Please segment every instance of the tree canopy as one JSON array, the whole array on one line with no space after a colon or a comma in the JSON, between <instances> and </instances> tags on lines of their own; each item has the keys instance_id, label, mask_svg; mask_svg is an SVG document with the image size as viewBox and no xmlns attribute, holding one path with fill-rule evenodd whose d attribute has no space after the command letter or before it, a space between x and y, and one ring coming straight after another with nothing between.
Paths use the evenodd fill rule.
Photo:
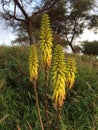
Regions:
<instances>
[{"instance_id":1,"label":"tree canopy","mask_svg":"<svg viewBox=\"0 0 98 130\"><path fill-rule=\"evenodd\" d=\"M62 0L55 4L55 7L51 8L47 11L50 16L52 24L52 26L54 33L55 41L53 42L61 43L63 45L69 45L71 48L73 52L75 52L77 51L74 45L74 43L75 39L79 37L83 32L85 28L90 28L90 29L95 26L92 26L93 21L92 18L95 18L95 15L94 15L89 12L95 8L95 1L93 0ZM97 21L98 17L96 17L96 21Z\"/></svg>"},{"instance_id":2,"label":"tree canopy","mask_svg":"<svg viewBox=\"0 0 98 130\"><path fill-rule=\"evenodd\" d=\"M93 55L97 56L98 54L98 41L94 41L90 42L88 41L84 41L82 45L83 49L82 51L84 54Z\"/></svg>"}]
</instances>

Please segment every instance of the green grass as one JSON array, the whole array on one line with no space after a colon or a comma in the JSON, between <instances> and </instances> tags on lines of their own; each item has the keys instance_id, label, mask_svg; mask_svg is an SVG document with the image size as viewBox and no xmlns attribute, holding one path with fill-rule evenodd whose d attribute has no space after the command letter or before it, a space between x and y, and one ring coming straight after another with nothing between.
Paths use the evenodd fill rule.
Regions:
<instances>
[{"instance_id":1,"label":"green grass","mask_svg":"<svg viewBox=\"0 0 98 130\"><path fill-rule=\"evenodd\" d=\"M18 126L19 127L23 130L30 130L30 126L31 126L33 130L40 130L39 122L35 103L34 94L33 88L29 81L28 60L28 48L24 47L0 47L0 130L18 130ZM98 59L97 61L94 57L88 56L80 56L66 55L75 57L77 65L77 71L76 78L74 86L72 90L68 91L65 103L64 104L61 115L62 115L60 126L60 130L72 130L98 130ZM44 122L44 110L43 105L44 101L43 92L43 73L41 69L40 70L40 75L37 83L38 87L39 96L41 112L43 120ZM53 108L51 100L49 102L50 107L49 108L52 114L55 110ZM49 90L51 93L51 82L49 82L50 85ZM51 130L53 130L54 120L53 123L51 127Z\"/></svg>"}]
</instances>

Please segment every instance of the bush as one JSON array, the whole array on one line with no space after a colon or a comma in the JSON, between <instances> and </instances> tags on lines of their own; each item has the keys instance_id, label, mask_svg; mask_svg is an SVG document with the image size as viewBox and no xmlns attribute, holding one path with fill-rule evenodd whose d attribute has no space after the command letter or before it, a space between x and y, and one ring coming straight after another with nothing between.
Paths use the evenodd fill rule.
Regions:
<instances>
[{"instance_id":1,"label":"bush","mask_svg":"<svg viewBox=\"0 0 98 130\"><path fill-rule=\"evenodd\" d=\"M19 127L23 130L29 130L31 125L31 127L35 130L39 130L40 129L39 125L39 121L37 116L37 112L35 104L34 93L30 83L29 82L28 61L28 48L20 47L4 47L4 48L0 48L0 50L2 49L2 51L0 51L0 58L1 56L0 63L0 85L3 84L0 88L0 121L2 121L0 124L0 129L3 130L15 130ZM67 97L61 113L62 116L61 121L60 130L65 130L65 126L67 130L88 130L97 129L98 127L98 79L98 67L93 66L91 61L93 60L93 57L81 56L73 56L76 58L77 66L78 70L77 71L76 80L73 88L67 95ZM40 68L40 75L37 83L38 87L40 103L40 107L43 120L45 119L43 111L44 106L43 101L44 100L43 93L43 78L44 74ZM49 101L49 108L52 113L54 112L51 101L50 103ZM49 81L50 87L51 90L51 81ZM52 125L53 127L54 123L54 121ZM69 54L68 57L70 57ZM97 59L96 62L98 62ZM50 89L49 92L51 92ZM5 117L7 118L2 118ZM52 130L52 126L51 129Z\"/></svg>"}]
</instances>

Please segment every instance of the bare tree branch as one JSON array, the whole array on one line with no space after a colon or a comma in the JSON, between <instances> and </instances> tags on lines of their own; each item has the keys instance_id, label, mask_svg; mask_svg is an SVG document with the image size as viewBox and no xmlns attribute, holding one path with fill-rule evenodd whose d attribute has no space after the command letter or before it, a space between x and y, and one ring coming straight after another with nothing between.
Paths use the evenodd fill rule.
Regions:
<instances>
[{"instance_id":1,"label":"bare tree branch","mask_svg":"<svg viewBox=\"0 0 98 130\"><path fill-rule=\"evenodd\" d=\"M16 14L16 2L14 5L14 17Z\"/></svg>"},{"instance_id":2,"label":"bare tree branch","mask_svg":"<svg viewBox=\"0 0 98 130\"><path fill-rule=\"evenodd\" d=\"M12 18L18 21L21 21L26 23L27 22L23 19L16 17L16 3L14 9L14 14L12 15L9 10L8 12L5 8L5 5L9 3L7 2L8 3L3 3L2 6L2 8L6 15L5 15L2 13L1 13L4 18L7 19L7 20Z\"/></svg>"},{"instance_id":3,"label":"bare tree branch","mask_svg":"<svg viewBox=\"0 0 98 130\"><path fill-rule=\"evenodd\" d=\"M56 3L60 1L61 0L53 0L49 2L48 1L44 3L45 4L41 7L43 8L41 8L35 12L33 13L35 14L39 14L53 7Z\"/></svg>"},{"instance_id":4,"label":"bare tree branch","mask_svg":"<svg viewBox=\"0 0 98 130\"><path fill-rule=\"evenodd\" d=\"M21 4L18 0L14 0L14 1L23 14L24 15L26 20L28 21L29 17L28 15Z\"/></svg>"}]
</instances>

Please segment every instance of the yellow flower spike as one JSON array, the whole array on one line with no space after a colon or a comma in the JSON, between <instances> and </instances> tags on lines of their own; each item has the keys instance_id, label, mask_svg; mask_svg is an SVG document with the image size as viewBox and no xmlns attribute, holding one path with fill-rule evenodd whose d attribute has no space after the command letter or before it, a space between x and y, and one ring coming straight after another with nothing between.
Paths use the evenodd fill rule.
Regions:
<instances>
[{"instance_id":1,"label":"yellow flower spike","mask_svg":"<svg viewBox=\"0 0 98 130\"><path fill-rule=\"evenodd\" d=\"M33 46L30 46L30 50L29 54L30 52L29 57L29 64L30 78L31 83L33 80L37 80L38 76L38 62L37 49L35 45L31 45Z\"/></svg>"},{"instance_id":2,"label":"yellow flower spike","mask_svg":"<svg viewBox=\"0 0 98 130\"><path fill-rule=\"evenodd\" d=\"M65 89L65 82L66 80L65 75L66 71L65 58L63 51L63 50L62 46L59 45L58 44L54 50L53 56L52 69L51 68L52 74L52 79L53 85L52 83L53 87L53 94L52 98L54 103L54 107L57 108L58 106L61 107L63 105L66 94Z\"/></svg>"},{"instance_id":3,"label":"yellow flower spike","mask_svg":"<svg viewBox=\"0 0 98 130\"><path fill-rule=\"evenodd\" d=\"M73 87L75 78L76 70L76 63L74 58L69 58L67 62L67 83L66 81L67 87L69 87L71 89Z\"/></svg>"},{"instance_id":4,"label":"yellow flower spike","mask_svg":"<svg viewBox=\"0 0 98 130\"><path fill-rule=\"evenodd\" d=\"M52 45L53 47L52 43L53 39L52 38L52 32L50 26L49 16L46 14L44 14L42 18L41 27L40 41L40 45L42 56L43 67L46 68L46 66L50 67L51 66L52 54Z\"/></svg>"}]
</instances>

